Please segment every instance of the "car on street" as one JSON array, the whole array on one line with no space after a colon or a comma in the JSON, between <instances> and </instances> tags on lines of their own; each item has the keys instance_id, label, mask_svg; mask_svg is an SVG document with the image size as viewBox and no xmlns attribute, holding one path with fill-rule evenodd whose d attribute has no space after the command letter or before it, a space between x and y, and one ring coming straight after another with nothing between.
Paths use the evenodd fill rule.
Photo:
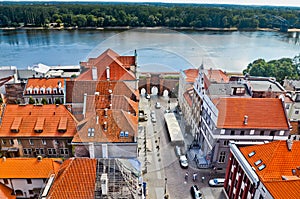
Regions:
<instances>
[{"instance_id":1,"label":"car on street","mask_svg":"<svg viewBox=\"0 0 300 199\"><path fill-rule=\"evenodd\" d=\"M161 107L161 106L160 102L156 102L155 107L155 108L160 109Z\"/></svg>"},{"instance_id":2,"label":"car on street","mask_svg":"<svg viewBox=\"0 0 300 199\"><path fill-rule=\"evenodd\" d=\"M157 121L155 116L151 118L151 120L153 123L157 123L155 122Z\"/></svg>"},{"instance_id":3,"label":"car on street","mask_svg":"<svg viewBox=\"0 0 300 199\"><path fill-rule=\"evenodd\" d=\"M155 111L153 109L150 114L151 118L155 117Z\"/></svg>"},{"instance_id":4,"label":"car on street","mask_svg":"<svg viewBox=\"0 0 300 199\"><path fill-rule=\"evenodd\" d=\"M180 155L179 158L179 162L181 167L184 168L188 168L188 161L186 155Z\"/></svg>"},{"instance_id":5,"label":"car on street","mask_svg":"<svg viewBox=\"0 0 300 199\"><path fill-rule=\"evenodd\" d=\"M224 186L225 179L223 178L213 178L215 179L210 179L209 182L209 186L214 187L220 187Z\"/></svg>"},{"instance_id":6,"label":"car on street","mask_svg":"<svg viewBox=\"0 0 300 199\"><path fill-rule=\"evenodd\" d=\"M194 185L192 186L190 192L191 190L191 194L193 198L194 199L202 199L202 194L197 186L198 185Z\"/></svg>"}]
</instances>

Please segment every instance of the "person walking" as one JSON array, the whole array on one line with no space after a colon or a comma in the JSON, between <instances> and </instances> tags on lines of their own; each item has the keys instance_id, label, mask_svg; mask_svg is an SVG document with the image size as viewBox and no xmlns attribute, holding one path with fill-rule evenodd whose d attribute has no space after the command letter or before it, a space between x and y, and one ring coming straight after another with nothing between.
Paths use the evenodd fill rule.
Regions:
<instances>
[{"instance_id":1,"label":"person walking","mask_svg":"<svg viewBox=\"0 0 300 199\"><path fill-rule=\"evenodd\" d=\"M193 173L193 181L196 181L197 177L197 173Z\"/></svg>"},{"instance_id":2,"label":"person walking","mask_svg":"<svg viewBox=\"0 0 300 199\"><path fill-rule=\"evenodd\" d=\"M188 172L186 172L185 177L185 181L189 180L188 179Z\"/></svg>"}]
</instances>

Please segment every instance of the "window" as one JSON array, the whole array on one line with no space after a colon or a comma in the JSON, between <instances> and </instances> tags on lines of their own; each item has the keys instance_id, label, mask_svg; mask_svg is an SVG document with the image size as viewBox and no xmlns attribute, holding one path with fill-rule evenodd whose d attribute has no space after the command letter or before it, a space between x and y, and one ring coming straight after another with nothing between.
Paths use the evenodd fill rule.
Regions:
<instances>
[{"instance_id":1,"label":"window","mask_svg":"<svg viewBox=\"0 0 300 199\"><path fill-rule=\"evenodd\" d=\"M46 140L44 139L42 139L42 144L45 145L46 145Z\"/></svg>"},{"instance_id":2,"label":"window","mask_svg":"<svg viewBox=\"0 0 300 199\"><path fill-rule=\"evenodd\" d=\"M56 149L52 148L48 148L48 155L56 155Z\"/></svg>"},{"instance_id":3,"label":"window","mask_svg":"<svg viewBox=\"0 0 300 199\"><path fill-rule=\"evenodd\" d=\"M9 184L8 179L2 179L4 180L4 184Z\"/></svg>"},{"instance_id":4,"label":"window","mask_svg":"<svg viewBox=\"0 0 300 199\"><path fill-rule=\"evenodd\" d=\"M34 194L33 190L29 190L29 194L32 195Z\"/></svg>"},{"instance_id":5,"label":"window","mask_svg":"<svg viewBox=\"0 0 300 199\"><path fill-rule=\"evenodd\" d=\"M68 155L69 154L69 150L66 148L60 148L60 154L63 155Z\"/></svg>"},{"instance_id":6,"label":"window","mask_svg":"<svg viewBox=\"0 0 300 199\"><path fill-rule=\"evenodd\" d=\"M240 135L244 135L245 133L245 131L241 131Z\"/></svg>"},{"instance_id":7,"label":"window","mask_svg":"<svg viewBox=\"0 0 300 199\"><path fill-rule=\"evenodd\" d=\"M33 140L31 139L29 139L29 143L30 145L34 145Z\"/></svg>"},{"instance_id":8,"label":"window","mask_svg":"<svg viewBox=\"0 0 300 199\"><path fill-rule=\"evenodd\" d=\"M260 164L262 161L260 158L259 160L258 160L254 163L256 166Z\"/></svg>"},{"instance_id":9,"label":"window","mask_svg":"<svg viewBox=\"0 0 300 199\"><path fill-rule=\"evenodd\" d=\"M27 148L26 150L24 147L23 152L23 154L26 155L28 154Z\"/></svg>"},{"instance_id":10,"label":"window","mask_svg":"<svg viewBox=\"0 0 300 199\"><path fill-rule=\"evenodd\" d=\"M17 140L19 146L20 145L22 144L20 139Z\"/></svg>"},{"instance_id":11,"label":"window","mask_svg":"<svg viewBox=\"0 0 300 199\"><path fill-rule=\"evenodd\" d=\"M299 114L299 110L297 110L296 109L295 114Z\"/></svg>"},{"instance_id":12,"label":"window","mask_svg":"<svg viewBox=\"0 0 300 199\"><path fill-rule=\"evenodd\" d=\"M27 184L32 184L32 180L31 179L27 179Z\"/></svg>"},{"instance_id":13,"label":"window","mask_svg":"<svg viewBox=\"0 0 300 199\"><path fill-rule=\"evenodd\" d=\"M88 128L88 137L94 137L94 133L95 129L93 128Z\"/></svg>"},{"instance_id":14,"label":"window","mask_svg":"<svg viewBox=\"0 0 300 199\"><path fill-rule=\"evenodd\" d=\"M263 136L264 135L264 131L260 131L260 135Z\"/></svg>"},{"instance_id":15,"label":"window","mask_svg":"<svg viewBox=\"0 0 300 199\"><path fill-rule=\"evenodd\" d=\"M39 148L36 148L35 151L38 156L40 153L40 152Z\"/></svg>"},{"instance_id":16,"label":"window","mask_svg":"<svg viewBox=\"0 0 300 199\"><path fill-rule=\"evenodd\" d=\"M232 129L230 135L235 135L235 131L233 130Z\"/></svg>"},{"instance_id":17,"label":"window","mask_svg":"<svg viewBox=\"0 0 300 199\"><path fill-rule=\"evenodd\" d=\"M270 136L275 136L276 131L271 131L270 134Z\"/></svg>"},{"instance_id":18,"label":"window","mask_svg":"<svg viewBox=\"0 0 300 199\"><path fill-rule=\"evenodd\" d=\"M44 149L42 148L40 148L40 154L43 155L44 153Z\"/></svg>"},{"instance_id":19,"label":"window","mask_svg":"<svg viewBox=\"0 0 300 199\"><path fill-rule=\"evenodd\" d=\"M32 152L32 149L30 148L27 149L29 156Z\"/></svg>"},{"instance_id":20,"label":"window","mask_svg":"<svg viewBox=\"0 0 300 199\"><path fill-rule=\"evenodd\" d=\"M9 140L10 144L10 145L14 145L14 140L12 139Z\"/></svg>"},{"instance_id":21,"label":"window","mask_svg":"<svg viewBox=\"0 0 300 199\"><path fill-rule=\"evenodd\" d=\"M1 141L3 145L6 145L7 141L5 139L1 139L3 140Z\"/></svg>"},{"instance_id":22,"label":"window","mask_svg":"<svg viewBox=\"0 0 300 199\"><path fill-rule=\"evenodd\" d=\"M220 154L219 159L219 163L224 163L225 161L225 151L222 151Z\"/></svg>"},{"instance_id":23,"label":"window","mask_svg":"<svg viewBox=\"0 0 300 199\"><path fill-rule=\"evenodd\" d=\"M225 146L227 146L229 144L229 140L225 140L223 144Z\"/></svg>"}]
</instances>

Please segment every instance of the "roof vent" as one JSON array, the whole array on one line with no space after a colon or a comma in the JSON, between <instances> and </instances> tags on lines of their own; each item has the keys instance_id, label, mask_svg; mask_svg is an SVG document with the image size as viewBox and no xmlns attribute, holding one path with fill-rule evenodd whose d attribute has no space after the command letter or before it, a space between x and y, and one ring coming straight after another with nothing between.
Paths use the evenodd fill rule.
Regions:
<instances>
[{"instance_id":1,"label":"roof vent","mask_svg":"<svg viewBox=\"0 0 300 199\"><path fill-rule=\"evenodd\" d=\"M282 176L282 180L287 180L289 179L285 176Z\"/></svg>"},{"instance_id":2,"label":"roof vent","mask_svg":"<svg viewBox=\"0 0 300 199\"><path fill-rule=\"evenodd\" d=\"M107 117L108 117L108 109L106 107L104 110L104 116Z\"/></svg>"},{"instance_id":3,"label":"roof vent","mask_svg":"<svg viewBox=\"0 0 300 199\"><path fill-rule=\"evenodd\" d=\"M244 117L244 125L247 125L248 123L248 116L246 114Z\"/></svg>"},{"instance_id":4,"label":"roof vent","mask_svg":"<svg viewBox=\"0 0 300 199\"><path fill-rule=\"evenodd\" d=\"M4 155L2 159L3 161L4 163L6 161L6 157Z\"/></svg>"},{"instance_id":5,"label":"roof vent","mask_svg":"<svg viewBox=\"0 0 300 199\"><path fill-rule=\"evenodd\" d=\"M267 165L263 164L262 165L258 167L259 172L260 171L263 170L266 166Z\"/></svg>"},{"instance_id":6,"label":"roof vent","mask_svg":"<svg viewBox=\"0 0 300 199\"><path fill-rule=\"evenodd\" d=\"M293 141L291 139L287 139L286 141L289 152L290 151L292 150Z\"/></svg>"},{"instance_id":7,"label":"roof vent","mask_svg":"<svg viewBox=\"0 0 300 199\"><path fill-rule=\"evenodd\" d=\"M256 153L257 152L253 151L249 153L248 156L251 157L255 155Z\"/></svg>"}]
</instances>

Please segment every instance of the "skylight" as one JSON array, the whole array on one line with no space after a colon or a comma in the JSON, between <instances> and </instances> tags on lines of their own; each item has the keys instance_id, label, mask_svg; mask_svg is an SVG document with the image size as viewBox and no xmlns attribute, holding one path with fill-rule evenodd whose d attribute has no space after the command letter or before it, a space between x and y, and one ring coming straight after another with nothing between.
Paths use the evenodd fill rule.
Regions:
<instances>
[{"instance_id":1,"label":"skylight","mask_svg":"<svg viewBox=\"0 0 300 199\"><path fill-rule=\"evenodd\" d=\"M263 170L266 166L267 165L263 164L262 165L258 167L259 172L260 171Z\"/></svg>"},{"instance_id":2,"label":"skylight","mask_svg":"<svg viewBox=\"0 0 300 199\"><path fill-rule=\"evenodd\" d=\"M257 152L253 151L249 153L248 156L251 157L255 155L256 153Z\"/></svg>"},{"instance_id":3,"label":"skylight","mask_svg":"<svg viewBox=\"0 0 300 199\"><path fill-rule=\"evenodd\" d=\"M255 163L254 162L255 166L257 166L263 161L259 159L259 161L258 159Z\"/></svg>"}]
</instances>

